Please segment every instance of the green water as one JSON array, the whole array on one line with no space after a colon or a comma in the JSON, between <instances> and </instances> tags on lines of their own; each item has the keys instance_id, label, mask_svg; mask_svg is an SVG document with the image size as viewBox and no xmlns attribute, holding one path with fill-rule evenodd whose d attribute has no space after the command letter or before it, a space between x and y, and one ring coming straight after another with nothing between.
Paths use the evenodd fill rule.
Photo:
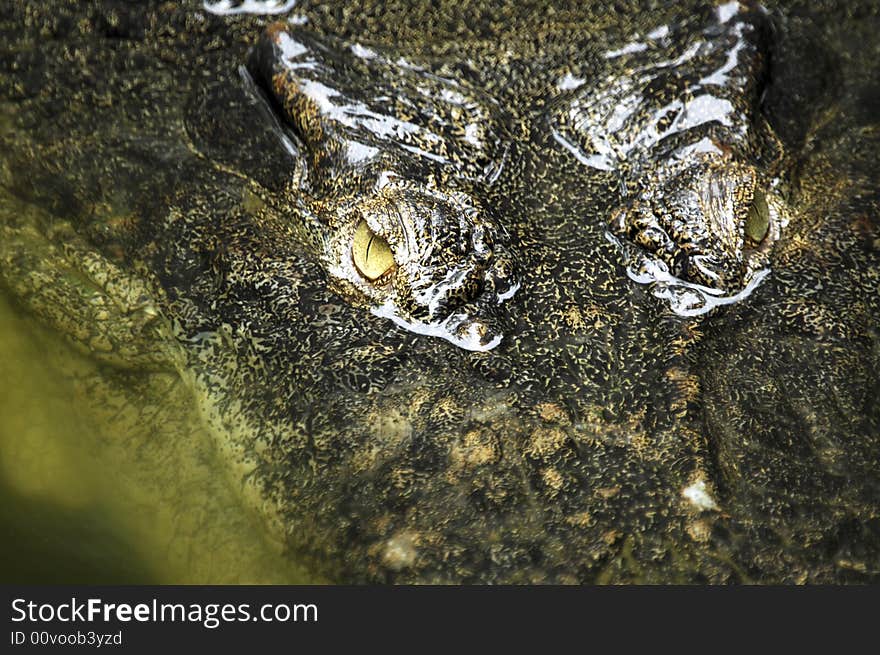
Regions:
<instances>
[{"instance_id":1,"label":"green water","mask_svg":"<svg viewBox=\"0 0 880 655\"><path fill-rule=\"evenodd\" d=\"M122 401L99 384L99 367L29 320L0 294L0 527L0 581L7 583L176 583L180 584L241 583L299 583L313 581L309 574L284 557L280 545L268 543L258 519L243 508L227 480L216 472L223 470L208 436L191 413L169 425L157 411L155 420L143 419L150 411L139 411L137 419L127 420ZM184 406L187 397L178 380L168 373L135 380L137 388L177 399ZM104 398L102 404L110 414L91 414L84 396Z\"/></svg>"}]
</instances>

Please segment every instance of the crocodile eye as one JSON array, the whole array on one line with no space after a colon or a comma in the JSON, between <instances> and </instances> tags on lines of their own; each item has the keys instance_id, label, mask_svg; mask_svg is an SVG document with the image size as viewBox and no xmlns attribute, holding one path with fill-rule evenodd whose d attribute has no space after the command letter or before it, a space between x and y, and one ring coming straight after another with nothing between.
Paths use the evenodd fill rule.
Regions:
<instances>
[{"instance_id":1,"label":"crocodile eye","mask_svg":"<svg viewBox=\"0 0 880 655\"><path fill-rule=\"evenodd\" d=\"M365 220L361 220L355 231L351 250L353 261L360 274L369 280L374 281L389 271L395 264L392 251L385 239L375 234L370 228Z\"/></svg>"},{"instance_id":2,"label":"crocodile eye","mask_svg":"<svg viewBox=\"0 0 880 655\"><path fill-rule=\"evenodd\" d=\"M769 211L765 196L762 192L756 191L746 220L745 229L745 234L750 241L756 244L761 243L767 235L769 228Z\"/></svg>"}]
</instances>

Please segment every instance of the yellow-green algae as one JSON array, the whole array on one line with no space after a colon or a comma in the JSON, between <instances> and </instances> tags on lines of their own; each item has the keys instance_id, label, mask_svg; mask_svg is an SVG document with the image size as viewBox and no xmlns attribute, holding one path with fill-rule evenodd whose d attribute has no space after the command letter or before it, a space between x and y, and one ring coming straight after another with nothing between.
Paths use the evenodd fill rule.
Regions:
<instances>
[{"instance_id":1,"label":"yellow-green algae","mask_svg":"<svg viewBox=\"0 0 880 655\"><path fill-rule=\"evenodd\" d=\"M280 545L267 542L258 518L246 511L225 477L209 437L189 408L189 396L174 374L122 374L138 393L111 388L102 378L99 367L21 313L0 294L0 524L2 528L0 582L174 583L191 584L315 582L314 578L283 555Z\"/></svg>"}]
</instances>

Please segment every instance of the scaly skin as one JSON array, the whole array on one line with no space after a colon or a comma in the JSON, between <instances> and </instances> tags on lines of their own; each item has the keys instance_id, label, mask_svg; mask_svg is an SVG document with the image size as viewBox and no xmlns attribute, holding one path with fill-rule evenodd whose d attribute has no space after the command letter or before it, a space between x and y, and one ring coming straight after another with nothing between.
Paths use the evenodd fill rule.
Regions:
<instances>
[{"instance_id":1,"label":"scaly skin","mask_svg":"<svg viewBox=\"0 0 880 655\"><path fill-rule=\"evenodd\" d=\"M638 6L573 3L539 11L523 3L372 4L353 11L325 2L297 4L306 26L265 28L276 18L206 16L198 7L12 3L1 16L6 60L3 186L72 230L112 267L143 282L174 336L153 332L181 376L195 389L202 412L242 489L296 556L334 580L412 582L595 582L866 581L880 577L878 258L875 118L861 110L872 76L850 60L865 53L841 35L863 29L866 44L879 21L874 7L780 7L767 18L746 7L725 23L716 7L695 2L640 11ZM585 164L584 138L601 134L618 149L645 130L654 107L691 96L706 72L717 71L741 35L744 45L718 93L736 109L729 125L694 125L669 146L677 153L709 136L715 149L676 164L643 142L606 170ZM299 41L346 101L438 133L441 161L402 147L426 143L341 122L300 83L308 76L278 55L282 34ZM693 258L713 255L725 295L740 289L762 267L771 270L746 298L691 317L674 313L675 299L632 281L633 254L669 265L681 283L708 282ZM393 283L360 275L353 246L361 217L393 250ZM784 215L766 248L750 248L742 237L757 190ZM604 130L598 98L631 87L641 103L621 132ZM481 352L464 348L415 330L459 313L475 328ZM437 264L439 277L462 267L471 272L435 312L417 305L417 290L438 284L429 267ZM391 206L422 243L439 243L436 260L401 256ZM473 102L446 128L430 119L454 115L451 104L431 98L452 79ZM702 39L705 53L662 73L657 62ZM615 57L606 57L664 27L675 39ZM632 72L640 66L662 83L657 95L640 94ZM347 145L355 141L379 149L376 161L352 162ZM409 330L367 310L390 300L393 313ZM3 266L4 287L13 290L23 269ZM700 190L717 183L720 201L707 206ZM664 230L673 244L665 251L646 232ZM439 217L435 231L414 229L428 213ZM566 107L591 120L565 123ZM387 188L379 184L386 169L398 175ZM519 283L510 298L497 279ZM451 257L446 237L466 247ZM478 121L479 139L461 138ZM48 240L65 234L37 226ZM472 235L491 234L482 250Z\"/></svg>"},{"instance_id":2,"label":"scaly skin","mask_svg":"<svg viewBox=\"0 0 880 655\"><path fill-rule=\"evenodd\" d=\"M498 104L456 82L366 48L347 48L342 44L317 40L308 33L277 23L269 27L251 55L250 71L273 97L304 148L309 170L289 192L298 199L297 215L307 218L303 229L326 270L332 289L353 303L371 305L404 326L421 333L439 335L460 346L477 351L495 347L503 337L497 322L484 318L519 287L512 259L503 242L508 236L471 188L476 184L490 186L500 174L505 156ZM352 240L361 223L390 246L393 257L374 280L360 273L352 256Z\"/></svg>"},{"instance_id":3,"label":"scaly skin","mask_svg":"<svg viewBox=\"0 0 880 655\"><path fill-rule=\"evenodd\" d=\"M587 167L614 172L619 179L624 203L610 218L610 230L622 240L636 245L644 254L633 257L634 277L651 277L650 267L659 263L662 273L706 288L718 295L733 296L744 289L769 265L770 252L788 218L779 190L783 149L759 106L766 87L772 47L772 25L765 9L755 6L743 7L728 2L695 29L664 25L646 33L638 33L625 46L604 52L602 58L613 61L625 74L598 77L598 84L591 83L588 72L576 69L559 85L569 91L556 100L550 124L555 138ZM698 298L680 303L682 310L710 309L714 305Z\"/></svg>"}]
</instances>

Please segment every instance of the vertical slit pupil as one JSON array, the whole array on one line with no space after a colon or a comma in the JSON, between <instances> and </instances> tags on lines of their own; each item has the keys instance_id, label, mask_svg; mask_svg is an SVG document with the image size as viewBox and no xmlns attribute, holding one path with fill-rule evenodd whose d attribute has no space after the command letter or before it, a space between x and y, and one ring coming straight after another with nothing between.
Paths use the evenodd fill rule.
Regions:
<instances>
[{"instance_id":1,"label":"vertical slit pupil","mask_svg":"<svg viewBox=\"0 0 880 655\"><path fill-rule=\"evenodd\" d=\"M354 263L359 273L371 281L377 279L389 271L394 265L393 253L388 244L382 237L372 231L363 219L355 230L351 248L351 255Z\"/></svg>"}]
</instances>

